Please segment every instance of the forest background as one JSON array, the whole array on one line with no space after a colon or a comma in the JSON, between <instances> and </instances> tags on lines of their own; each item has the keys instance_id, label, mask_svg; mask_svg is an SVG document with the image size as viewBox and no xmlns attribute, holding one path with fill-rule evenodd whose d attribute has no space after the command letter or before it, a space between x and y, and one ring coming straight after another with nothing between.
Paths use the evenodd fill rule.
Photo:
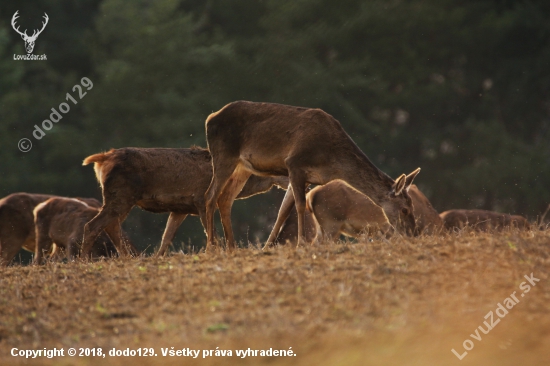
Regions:
<instances>
[{"instance_id":1,"label":"forest background","mask_svg":"<svg viewBox=\"0 0 550 366\"><path fill-rule=\"evenodd\" d=\"M373 162L392 177L422 167L416 183L439 211L456 208L479 208L525 215L534 220L550 202L550 4L547 0L518 1L504 0L339 0L146 0L134 1L112 0L9 0L0 2L0 197L19 191L100 198L100 191L92 168L80 165L87 155L117 147L176 147L205 146L204 122L208 114L235 100L251 100L320 108L333 115ZM232 213L238 241L266 240L284 193L277 191L236 202ZM167 216L134 209L124 226L139 248L155 247L159 242ZM95 85L40 141L33 138L32 133L66 97L84 76ZM11 18L18 9L20 29L39 29L45 12L50 21L36 42L34 54L47 54L47 61L15 61L13 55L25 55L24 42L11 26ZM205 237L198 218L187 219L176 237L176 247L204 245ZM20 138L30 138L34 147L24 154L16 147Z\"/></svg>"}]
</instances>

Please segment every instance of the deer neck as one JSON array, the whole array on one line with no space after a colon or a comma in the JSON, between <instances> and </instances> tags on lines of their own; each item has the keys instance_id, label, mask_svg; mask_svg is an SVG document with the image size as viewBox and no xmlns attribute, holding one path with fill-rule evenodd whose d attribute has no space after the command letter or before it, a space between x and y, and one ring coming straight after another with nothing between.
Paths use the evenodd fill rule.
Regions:
<instances>
[{"instance_id":1,"label":"deer neck","mask_svg":"<svg viewBox=\"0 0 550 366\"><path fill-rule=\"evenodd\" d=\"M353 187L369 197L376 203L383 208L389 203L390 199L388 195L394 182L390 177L379 169L369 160L367 156L358 149L360 151L352 153L352 158L348 160L352 162L345 173L346 177L344 180Z\"/></svg>"}]
</instances>

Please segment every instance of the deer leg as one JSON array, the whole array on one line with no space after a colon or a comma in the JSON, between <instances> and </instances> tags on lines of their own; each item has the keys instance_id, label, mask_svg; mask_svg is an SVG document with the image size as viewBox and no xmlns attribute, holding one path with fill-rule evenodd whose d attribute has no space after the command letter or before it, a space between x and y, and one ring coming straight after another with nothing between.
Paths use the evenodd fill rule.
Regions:
<instances>
[{"instance_id":1,"label":"deer leg","mask_svg":"<svg viewBox=\"0 0 550 366\"><path fill-rule=\"evenodd\" d=\"M130 239L130 238L124 230L122 230L121 224L125 221L129 214L132 208L127 208L126 212L120 216L119 215L120 235L121 241L131 256L137 256L141 253L140 252L134 245Z\"/></svg>"},{"instance_id":2,"label":"deer leg","mask_svg":"<svg viewBox=\"0 0 550 366\"><path fill-rule=\"evenodd\" d=\"M0 238L0 267L4 266L8 266L19 251L22 247L22 243L24 242L24 238L15 237L15 238L9 237L11 238Z\"/></svg>"},{"instance_id":3,"label":"deer leg","mask_svg":"<svg viewBox=\"0 0 550 366\"><path fill-rule=\"evenodd\" d=\"M313 214L315 227L316 229L316 234L314 239L313 242L314 245L318 245L322 243L322 242L325 237L323 230L316 217Z\"/></svg>"},{"instance_id":4,"label":"deer leg","mask_svg":"<svg viewBox=\"0 0 550 366\"><path fill-rule=\"evenodd\" d=\"M219 196L227 182L230 178L237 167L238 159L228 164L226 161L221 161L213 157L213 177L210 186L205 194L206 206L206 225L207 241L206 250L209 250L215 242L214 230L214 215Z\"/></svg>"},{"instance_id":5,"label":"deer leg","mask_svg":"<svg viewBox=\"0 0 550 366\"><path fill-rule=\"evenodd\" d=\"M125 240L126 236L122 234L122 230L121 225L124 220L127 216L131 208L129 210L117 218L109 222L104 229L107 234L111 240L113 244L117 249L119 256L134 256L138 254L136 249L131 242Z\"/></svg>"},{"instance_id":6,"label":"deer leg","mask_svg":"<svg viewBox=\"0 0 550 366\"><path fill-rule=\"evenodd\" d=\"M78 248L77 239L75 238L70 238L67 243L66 250L66 254L67 260L71 262L75 260L76 254L78 252Z\"/></svg>"},{"instance_id":7,"label":"deer leg","mask_svg":"<svg viewBox=\"0 0 550 366\"><path fill-rule=\"evenodd\" d=\"M105 228L110 222L117 219L117 214L111 213L104 209L102 209L93 219L84 226L84 232L82 245L81 250L81 257L84 258L91 257L92 248L96 239L99 235ZM116 249L120 254L119 248Z\"/></svg>"},{"instance_id":8,"label":"deer leg","mask_svg":"<svg viewBox=\"0 0 550 366\"><path fill-rule=\"evenodd\" d=\"M207 223L206 216L206 207L198 206L199 217L205 233L206 234Z\"/></svg>"},{"instance_id":9,"label":"deer leg","mask_svg":"<svg viewBox=\"0 0 550 366\"><path fill-rule=\"evenodd\" d=\"M101 232L105 230L110 237L111 240L117 249L117 252L121 255L128 253L129 250L122 239L120 225L133 206L128 205L114 210L108 205L104 205L98 214L89 222L84 227L84 236L82 244L81 256L89 258L95 241ZM108 225L111 232L107 232Z\"/></svg>"},{"instance_id":10,"label":"deer leg","mask_svg":"<svg viewBox=\"0 0 550 366\"><path fill-rule=\"evenodd\" d=\"M302 170L295 169L295 170L290 169L289 168L290 172L289 176L292 187L297 212L298 218L298 246L304 245L306 241L305 236L305 210L306 204L305 193L306 181L305 176Z\"/></svg>"},{"instance_id":11,"label":"deer leg","mask_svg":"<svg viewBox=\"0 0 550 366\"><path fill-rule=\"evenodd\" d=\"M35 254L33 264L38 265L42 264L44 258L44 254L49 252L53 245L53 241L49 235L48 229L38 224L36 226L36 241Z\"/></svg>"},{"instance_id":12,"label":"deer leg","mask_svg":"<svg viewBox=\"0 0 550 366\"><path fill-rule=\"evenodd\" d=\"M126 232L121 229L121 237L122 241L129 252L132 256L138 256L140 253L133 243L130 239ZM124 223L124 220L119 221Z\"/></svg>"},{"instance_id":13,"label":"deer leg","mask_svg":"<svg viewBox=\"0 0 550 366\"><path fill-rule=\"evenodd\" d=\"M189 214L183 214L171 212L169 216L165 230L162 238L161 245L156 255L157 257L165 255L167 249L172 243L174 237L177 230L188 215Z\"/></svg>"},{"instance_id":14,"label":"deer leg","mask_svg":"<svg viewBox=\"0 0 550 366\"><path fill-rule=\"evenodd\" d=\"M21 219L17 216L15 216L10 219L3 216L0 225L0 267L4 266L8 266L22 248L34 252L35 250L35 229L27 227L17 222ZM24 247L28 243L29 250Z\"/></svg>"},{"instance_id":15,"label":"deer leg","mask_svg":"<svg viewBox=\"0 0 550 366\"><path fill-rule=\"evenodd\" d=\"M267 241L264 247L264 249L268 248L275 244L280 231L282 226L289 216L295 203L294 199L294 195L291 184L289 185L279 210L277 218L273 228Z\"/></svg>"},{"instance_id":16,"label":"deer leg","mask_svg":"<svg viewBox=\"0 0 550 366\"><path fill-rule=\"evenodd\" d=\"M205 206L201 208L198 204L197 206L201 223L203 226L205 234L206 234L207 221L206 218L206 210ZM214 227L214 237L217 242L221 241L220 240L217 230Z\"/></svg>"},{"instance_id":17,"label":"deer leg","mask_svg":"<svg viewBox=\"0 0 550 366\"><path fill-rule=\"evenodd\" d=\"M63 254L61 250L57 244L55 243L53 243L51 253L50 251L49 257L51 261L59 262L60 261L63 259Z\"/></svg>"},{"instance_id":18,"label":"deer leg","mask_svg":"<svg viewBox=\"0 0 550 366\"><path fill-rule=\"evenodd\" d=\"M226 184L217 202L226 240L227 249L230 251L235 248L235 242L232 228L231 217L231 209L234 201L251 175L251 173L240 167L237 167L233 174Z\"/></svg>"}]
</instances>

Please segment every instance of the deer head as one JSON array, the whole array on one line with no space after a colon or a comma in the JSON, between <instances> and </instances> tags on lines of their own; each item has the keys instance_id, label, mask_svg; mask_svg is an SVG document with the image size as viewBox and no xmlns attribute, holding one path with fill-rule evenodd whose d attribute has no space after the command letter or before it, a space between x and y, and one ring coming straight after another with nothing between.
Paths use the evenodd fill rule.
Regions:
<instances>
[{"instance_id":1,"label":"deer head","mask_svg":"<svg viewBox=\"0 0 550 366\"><path fill-rule=\"evenodd\" d=\"M408 193L413 181L420 171L420 168L418 168L408 175L403 174L398 178L394 182L388 196L392 199L400 202L402 208L397 212L393 206L382 205L389 217L394 215L397 216L397 221L399 228L410 235L416 235L419 233L416 229L416 220L413 213L414 208L412 202L412 200Z\"/></svg>"},{"instance_id":2,"label":"deer head","mask_svg":"<svg viewBox=\"0 0 550 366\"><path fill-rule=\"evenodd\" d=\"M13 15L11 23L14 30L19 34L20 34L25 43L25 48L27 53L32 53L34 48L35 42L37 38L41 33L44 29L47 24L49 19L46 12L44 16L45 20L42 24L42 29L38 30L34 30L33 34L29 37L26 33L27 29L23 32L19 31L19 27L16 28L16 20L19 16L17 10L16 13Z\"/></svg>"}]
</instances>

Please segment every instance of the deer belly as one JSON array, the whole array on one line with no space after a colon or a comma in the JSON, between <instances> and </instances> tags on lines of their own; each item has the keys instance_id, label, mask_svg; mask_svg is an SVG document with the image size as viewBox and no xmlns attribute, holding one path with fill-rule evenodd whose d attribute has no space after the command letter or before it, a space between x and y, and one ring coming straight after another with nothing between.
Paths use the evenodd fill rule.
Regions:
<instances>
[{"instance_id":1,"label":"deer belly","mask_svg":"<svg viewBox=\"0 0 550 366\"><path fill-rule=\"evenodd\" d=\"M184 214L198 215L198 212L195 200L193 196L176 196L178 197L170 196L156 196L149 198L140 200L137 205L144 210L156 213L169 212L186 213Z\"/></svg>"},{"instance_id":2,"label":"deer belly","mask_svg":"<svg viewBox=\"0 0 550 366\"><path fill-rule=\"evenodd\" d=\"M254 158L251 154L247 157L245 156L241 156L240 161L241 165L247 170L256 175L264 176L275 175L284 176L288 176L288 171L283 161L282 164L280 160L272 157L263 159Z\"/></svg>"}]
</instances>

